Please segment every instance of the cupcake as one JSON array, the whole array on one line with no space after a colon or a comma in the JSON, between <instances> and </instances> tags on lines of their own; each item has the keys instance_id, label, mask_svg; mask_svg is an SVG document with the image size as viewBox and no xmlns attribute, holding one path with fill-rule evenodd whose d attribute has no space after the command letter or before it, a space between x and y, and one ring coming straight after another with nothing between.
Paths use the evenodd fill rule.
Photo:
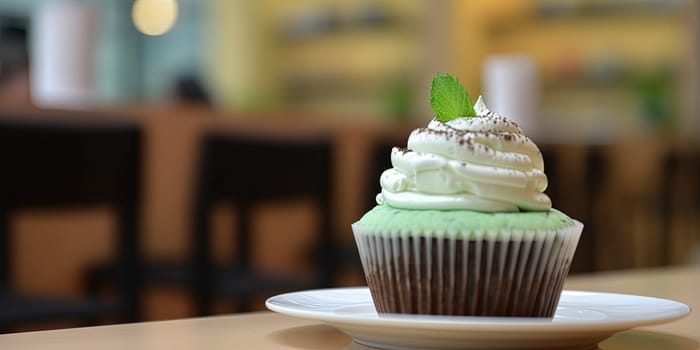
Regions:
<instances>
[{"instance_id":1,"label":"cupcake","mask_svg":"<svg viewBox=\"0 0 700 350\"><path fill-rule=\"evenodd\" d=\"M456 79L448 75L436 75L431 90L431 105L437 116L426 127L413 130L405 148L395 147L391 153L392 168L385 171L380 177L381 193L377 195L377 205L352 226L368 286L378 313L490 316L553 317L583 225L552 207L550 199L544 192L547 186L542 156L538 148L515 123L505 117L489 111L481 97L473 106L466 92Z\"/></svg>"}]
</instances>

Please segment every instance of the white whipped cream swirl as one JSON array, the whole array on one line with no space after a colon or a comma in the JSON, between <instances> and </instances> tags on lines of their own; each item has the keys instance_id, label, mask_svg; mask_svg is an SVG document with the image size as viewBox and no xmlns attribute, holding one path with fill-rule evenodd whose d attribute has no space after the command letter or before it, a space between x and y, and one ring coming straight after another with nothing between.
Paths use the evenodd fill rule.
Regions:
<instances>
[{"instance_id":1,"label":"white whipped cream swirl","mask_svg":"<svg viewBox=\"0 0 700 350\"><path fill-rule=\"evenodd\" d=\"M379 204L386 203L394 207L409 209L437 209L441 210L464 209L488 212L520 211L542 211L551 209L551 200L543 192L547 186L547 178L543 171L543 158L538 148L515 123L502 116L489 111L480 97L475 105L476 117L464 117L445 122L433 119L427 127L414 130L410 135L406 149L394 148L391 155L393 168L386 170L379 179L383 191L376 197Z\"/></svg>"}]
</instances>

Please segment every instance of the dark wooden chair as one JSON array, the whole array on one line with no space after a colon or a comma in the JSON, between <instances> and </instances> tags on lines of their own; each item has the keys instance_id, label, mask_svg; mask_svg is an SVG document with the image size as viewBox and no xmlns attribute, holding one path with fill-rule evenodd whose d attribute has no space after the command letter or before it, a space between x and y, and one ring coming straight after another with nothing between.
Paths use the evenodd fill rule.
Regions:
<instances>
[{"instance_id":1,"label":"dark wooden chair","mask_svg":"<svg viewBox=\"0 0 700 350\"><path fill-rule=\"evenodd\" d=\"M687 264L692 258L693 250L700 239L700 229L700 191L700 150L695 146L684 146L669 149L664 156L661 189L662 197L659 204L663 219L662 230L664 237L662 244L663 253L662 262L667 265L674 264Z\"/></svg>"},{"instance_id":2,"label":"dark wooden chair","mask_svg":"<svg viewBox=\"0 0 700 350\"><path fill-rule=\"evenodd\" d=\"M211 313L212 302L218 297L234 298L241 303L239 309L243 311L250 309L249 298L265 293L279 292L312 287L327 287L331 285L336 267L332 229L333 202L331 198L332 164L332 146L324 136L311 138L269 137L213 133L203 139L198 176L196 180L192 259L198 315L206 315ZM270 274L259 272L251 262L251 254L255 234L251 227L251 217L256 206L262 203L297 198L314 198L319 211L317 227L318 238L311 252L316 270L310 277L300 274ZM210 226L208 218L213 205L222 201L232 202L237 212L237 240L235 262L230 266L215 266L212 260Z\"/></svg>"},{"instance_id":3,"label":"dark wooden chair","mask_svg":"<svg viewBox=\"0 0 700 350\"><path fill-rule=\"evenodd\" d=\"M136 321L140 319L138 278L139 274L138 221L141 133L137 126L120 120L108 121L101 117L64 120L54 116L43 117L15 115L0 115L0 228L0 328L7 329L27 323L60 320L74 320L83 324L107 317L117 318L122 321ZM12 289L12 236L9 223L13 211L31 208L49 209L93 206L91 205L108 205L118 213L118 232L115 264L119 283L114 298L106 300L93 296L69 299L43 295L22 295Z\"/></svg>"}]
</instances>

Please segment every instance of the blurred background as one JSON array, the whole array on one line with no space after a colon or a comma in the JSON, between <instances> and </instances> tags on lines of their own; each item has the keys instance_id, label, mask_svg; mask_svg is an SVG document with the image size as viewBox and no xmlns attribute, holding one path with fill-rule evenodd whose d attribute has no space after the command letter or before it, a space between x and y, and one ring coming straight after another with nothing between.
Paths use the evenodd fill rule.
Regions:
<instances>
[{"instance_id":1,"label":"blurred background","mask_svg":"<svg viewBox=\"0 0 700 350\"><path fill-rule=\"evenodd\" d=\"M0 331L28 330L111 322L161 319L261 309L266 296L297 288L365 284L354 251L350 226L374 202L380 172L388 166L390 145L404 145L409 131L430 121L429 85L437 71L457 76L474 99L481 93L492 110L513 118L542 148L554 205L587 225L571 270L576 273L700 262L700 152L696 136L700 129L700 2L692 0L470 0L287 1L273 0L4 0L0 2L0 135L0 161L7 174L0 176L0 251L3 265L0 270ZM90 311L85 303L104 299L119 302L117 313Z\"/></svg>"}]
</instances>

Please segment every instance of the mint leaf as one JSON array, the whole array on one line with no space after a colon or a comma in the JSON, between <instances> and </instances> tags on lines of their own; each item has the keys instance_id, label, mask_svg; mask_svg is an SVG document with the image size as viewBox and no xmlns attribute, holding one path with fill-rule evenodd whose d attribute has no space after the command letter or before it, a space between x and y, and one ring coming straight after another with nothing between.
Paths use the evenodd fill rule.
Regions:
<instances>
[{"instance_id":1,"label":"mint leaf","mask_svg":"<svg viewBox=\"0 0 700 350\"><path fill-rule=\"evenodd\" d=\"M446 74L438 74L433 78L430 94L430 103L432 108L436 115L436 119L443 122L449 121L459 117L475 117L476 113L470 98L464 88L456 78Z\"/></svg>"}]
</instances>

